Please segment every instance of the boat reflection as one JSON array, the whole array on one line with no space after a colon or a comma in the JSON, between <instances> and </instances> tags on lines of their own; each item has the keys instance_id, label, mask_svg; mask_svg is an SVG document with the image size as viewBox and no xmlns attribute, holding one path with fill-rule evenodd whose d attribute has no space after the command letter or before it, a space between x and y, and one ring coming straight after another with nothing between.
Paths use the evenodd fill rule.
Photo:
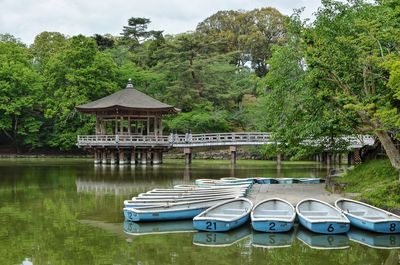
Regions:
<instances>
[{"instance_id":1,"label":"boat reflection","mask_svg":"<svg viewBox=\"0 0 400 265\"><path fill-rule=\"evenodd\" d=\"M252 238L252 246L256 247L269 248L277 248L290 247L292 244L296 234L295 229L291 229L290 231L282 233L264 233L253 231Z\"/></svg>"},{"instance_id":2,"label":"boat reflection","mask_svg":"<svg viewBox=\"0 0 400 265\"><path fill-rule=\"evenodd\" d=\"M228 232L198 232L193 235L193 244L201 246L223 247L232 245L248 237L251 233L251 229L247 224L236 229L232 230Z\"/></svg>"},{"instance_id":3,"label":"boat reflection","mask_svg":"<svg viewBox=\"0 0 400 265\"><path fill-rule=\"evenodd\" d=\"M372 248L383 249L400 249L400 234L381 234L368 231L359 229L352 227L350 231L347 234L350 240L367 246Z\"/></svg>"},{"instance_id":4,"label":"boat reflection","mask_svg":"<svg viewBox=\"0 0 400 265\"><path fill-rule=\"evenodd\" d=\"M297 239L311 248L316 249L344 249L349 248L349 240L346 234L317 234L303 228L299 228L297 235Z\"/></svg>"},{"instance_id":5,"label":"boat reflection","mask_svg":"<svg viewBox=\"0 0 400 265\"><path fill-rule=\"evenodd\" d=\"M123 224L123 229L126 234L137 236L140 235L165 234L172 233L194 232L198 231L193 228L192 220L173 221L169 222L142 222L138 223L125 220Z\"/></svg>"}]
</instances>

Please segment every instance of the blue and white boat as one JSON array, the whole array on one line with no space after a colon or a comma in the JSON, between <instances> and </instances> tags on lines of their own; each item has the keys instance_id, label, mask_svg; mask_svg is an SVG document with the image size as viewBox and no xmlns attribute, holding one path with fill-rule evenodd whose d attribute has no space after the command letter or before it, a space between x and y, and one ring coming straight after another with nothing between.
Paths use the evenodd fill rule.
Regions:
<instances>
[{"instance_id":1,"label":"blue and white boat","mask_svg":"<svg viewBox=\"0 0 400 265\"><path fill-rule=\"evenodd\" d=\"M271 198L262 201L255 206L251 213L251 223L254 230L264 232L286 232L293 228L296 213L295 209L291 203L285 200L277 198Z\"/></svg>"},{"instance_id":2,"label":"blue and white boat","mask_svg":"<svg viewBox=\"0 0 400 265\"><path fill-rule=\"evenodd\" d=\"M319 178L299 178L296 180L298 180L300 184L317 184L322 183L326 180Z\"/></svg>"},{"instance_id":3,"label":"blue and white boat","mask_svg":"<svg viewBox=\"0 0 400 265\"><path fill-rule=\"evenodd\" d=\"M154 206L164 207L167 206L172 206L176 204L189 203L195 203L199 201L205 201L212 200L210 201L221 200L228 200L240 197L241 196L233 195L225 195L223 196L214 196L199 198L192 198L170 199L157 199L137 200L137 198L133 198L132 200L125 200L124 203L124 207L129 208L140 208Z\"/></svg>"},{"instance_id":4,"label":"blue and white boat","mask_svg":"<svg viewBox=\"0 0 400 265\"><path fill-rule=\"evenodd\" d=\"M196 229L204 231L214 231L218 232L223 231L228 231L240 226L247 222L249 219L250 213L253 206L252 202L250 200L243 198L239 198L224 202L223 202L210 208L199 214L193 218L193 224Z\"/></svg>"},{"instance_id":5,"label":"blue and white boat","mask_svg":"<svg viewBox=\"0 0 400 265\"><path fill-rule=\"evenodd\" d=\"M327 203L316 199L304 199L297 204L296 210L299 221L303 226L311 231L316 233L329 234L336 234L345 233L349 231L350 227L350 222L346 216L338 209Z\"/></svg>"},{"instance_id":6,"label":"blue and white boat","mask_svg":"<svg viewBox=\"0 0 400 265\"><path fill-rule=\"evenodd\" d=\"M206 197L223 196L227 196L234 195L239 197L243 196L247 193L243 191L234 191L230 192L226 192L208 193L188 194L151 194L143 193L139 194L136 198L136 200L145 200L164 199L186 199L184 198L200 199Z\"/></svg>"},{"instance_id":7,"label":"blue and white boat","mask_svg":"<svg viewBox=\"0 0 400 265\"><path fill-rule=\"evenodd\" d=\"M276 178L277 183L278 182L277 184L291 184L298 183L298 180L295 178Z\"/></svg>"},{"instance_id":8,"label":"blue and white boat","mask_svg":"<svg viewBox=\"0 0 400 265\"><path fill-rule=\"evenodd\" d=\"M345 249L350 247L350 242L348 236L345 234L319 234L311 232L305 229L300 228L297 232L297 238L303 243L311 248L316 249L322 250Z\"/></svg>"},{"instance_id":9,"label":"blue and white boat","mask_svg":"<svg viewBox=\"0 0 400 265\"><path fill-rule=\"evenodd\" d=\"M245 225L236 229L226 232L222 233L216 232L198 232L193 235L193 244L198 246L217 247L225 247L230 246L250 236L251 232L251 228Z\"/></svg>"},{"instance_id":10,"label":"blue and white boat","mask_svg":"<svg viewBox=\"0 0 400 265\"><path fill-rule=\"evenodd\" d=\"M207 186L205 187L212 186L218 186L231 187L245 185L250 186L254 183L253 182L252 180L247 180L232 182L228 182L219 180L205 179L199 179L197 180L196 181L196 185L201 186Z\"/></svg>"},{"instance_id":11,"label":"blue and white boat","mask_svg":"<svg viewBox=\"0 0 400 265\"><path fill-rule=\"evenodd\" d=\"M354 227L353 226L347 234L350 240L372 248L381 249L400 249L400 234L387 234L377 233L369 231L363 230Z\"/></svg>"},{"instance_id":12,"label":"blue and white boat","mask_svg":"<svg viewBox=\"0 0 400 265\"><path fill-rule=\"evenodd\" d=\"M182 184L180 185L175 185L173 188L177 190L222 190L229 189L227 190L242 188L246 189L250 187L252 185L247 184L233 185L200 185L202 186L196 185L186 185Z\"/></svg>"},{"instance_id":13,"label":"blue and white boat","mask_svg":"<svg viewBox=\"0 0 400 265\"><path fill-rule=\"evenodd\" d=\"M139 208L130 207L126 207L123 209L124 215L126 220L133 221L158 221L177 220L190 219L209 208L217 204L228 201L231 199L221 198L217 198L210 200L202 200L187 202L175 203L168 205L168 204L161 206L151 206Z\"/></svg>"},{"instance_id":14,"label":"blue and white boat","mask_svg":"<svg viewBox=\"0 0 400 265\"><path fill-rule=\"evenodd\" d=\"M335 206L343 212L347 217L350 220L351 224L362 229L380 233L400 233L400 217L396 215L384 210L365 203L353 200L343 198L339 199L335 202Z\"/></svg>"},{"instance_id":15,"label":"blue and white boat","mask_svg":"<svg viewBox=\"0 0 400 265\"><path fill-rule=\"evenodd\" d=\"M256 178L256 183L259 184L276 184L279 182L274 178L266 178L260 177L262 178Z\"/></svg>"}]
</instances>

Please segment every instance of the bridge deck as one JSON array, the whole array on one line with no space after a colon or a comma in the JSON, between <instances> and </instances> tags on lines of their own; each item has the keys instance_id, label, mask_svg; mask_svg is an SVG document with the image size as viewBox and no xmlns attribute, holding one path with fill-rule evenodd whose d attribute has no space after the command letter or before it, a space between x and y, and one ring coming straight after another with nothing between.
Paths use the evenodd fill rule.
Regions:
<instances>
[{"instance_id":1,"label":"bridge deck","mask_svg":"<svg viewBox=\"0 0 400 265\"><path fill-rule=\"evenodd\" d=\"M198 134L172 134L168 136L140 135L79 135L77 145L81 147L153 147L176 148L226 146L261 145L277 143L268 132L234 132L232 133L220 133ZM371 145L374 143L374 139L370 136L344 136L340 139L349 142L349 148L360 148L366 145ZM309 145L318 144L311 141L303 144Z\"/></svg>"}]
</instances>

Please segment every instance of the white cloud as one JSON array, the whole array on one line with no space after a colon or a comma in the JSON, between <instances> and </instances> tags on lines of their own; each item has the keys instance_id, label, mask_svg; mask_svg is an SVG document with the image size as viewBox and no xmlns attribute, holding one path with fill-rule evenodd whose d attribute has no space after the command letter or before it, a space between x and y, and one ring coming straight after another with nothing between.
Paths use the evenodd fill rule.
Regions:
<instances>
[{"instance_id":1,"label":"white cloud","mask_svg":"<svg viewBox=\"0 0 400 265\"><path fill-rule=\"evenodd\" d=\"M118 35L130 17L143 17L150 18L152 22L151 29L163 30L167 33L175 34L195 29L196 25L207 17L220 10L248 10L268 6L274 7L286 15L290 15L294 8L307 7L303 15L310 18L320 4L320 0L192 0L188 1L178 0L148 0L144 1L132 0L0 0L0 33L10 33L28 43L32 43L37 34L44 31L57 31L70 36L78 34L92 35L96 33L102 34L107 33Z\"/></svg>"}]
</instances>

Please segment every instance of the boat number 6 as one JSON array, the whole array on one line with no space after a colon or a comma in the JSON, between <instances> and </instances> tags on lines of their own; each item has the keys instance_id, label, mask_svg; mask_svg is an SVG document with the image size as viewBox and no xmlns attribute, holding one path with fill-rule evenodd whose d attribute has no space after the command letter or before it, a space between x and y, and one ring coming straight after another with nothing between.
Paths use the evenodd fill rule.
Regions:
<instances>
[{"instance_id":1,"label":"boat number 6","mask_svg":"<svg viewBox=\"0 0 400 265\"><path fill-rule=\"evenodd\" d=\"M275 231L275 224L276 223L272 222L270 223L269 224L269 230L271 231Z\"/></svg>"},{"instance_id":2,"label":"boat number 6","mask_svg":"<svg viewBox=\"0 0 400 265\"><path fill-rule=\"evenodd\" d=\"M389 229L392 233L393 232L396 230L396 224L395 223L391 223Z\"/></svg>"},{"instance_id":3,"label":"boat number 6","mask_svg":"<svg viewBox=\"0 0 400 265\"><path fill-rule=\"evenodd\" d=\"M330 224L327 229L328 232L333 232L334 230L334 226L333 228L332 224Z\"/></svg>"},{"instance_id":4,"label":"boat number 6","mask_svg":"<svg viewBox=\"0 0 400 265\"><path fill-rule=\"evenodd\" d=\"M208 221L206 223L206 229L211 230L216 230L216 222L212 222Z\"/></svg>"}]
</instances>

